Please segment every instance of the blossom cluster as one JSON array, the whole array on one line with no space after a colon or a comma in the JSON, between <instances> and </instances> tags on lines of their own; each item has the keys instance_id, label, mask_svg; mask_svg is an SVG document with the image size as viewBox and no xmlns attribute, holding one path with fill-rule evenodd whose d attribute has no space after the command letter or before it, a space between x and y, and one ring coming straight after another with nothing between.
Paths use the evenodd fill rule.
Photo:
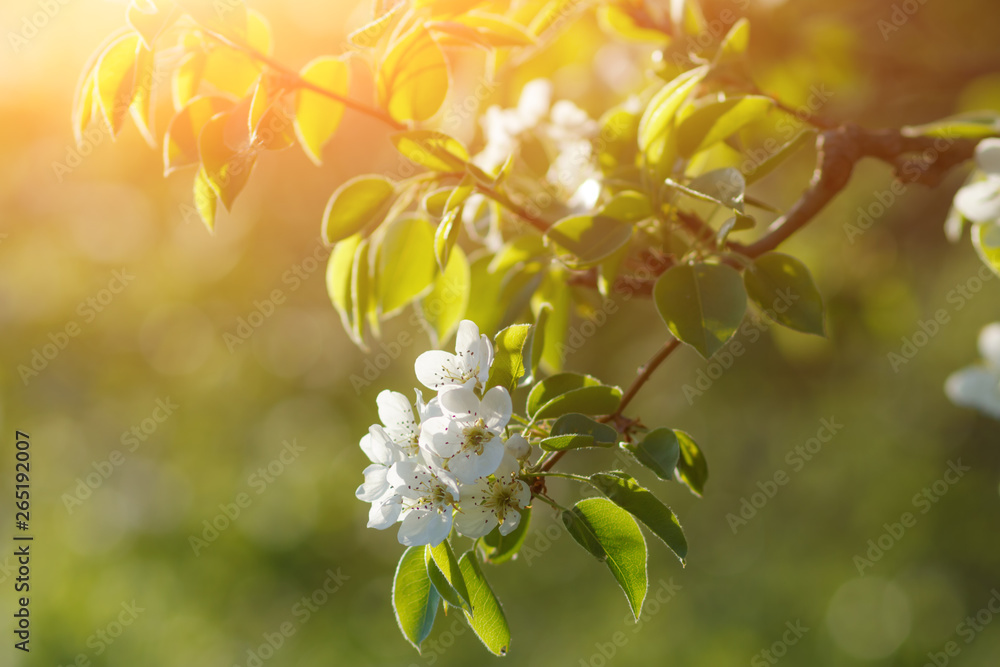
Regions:
<instances>
[{"instance_id":1,"label":"blossom cluster","mask_svg":"<svg viewBox=\"0 0 1000 667\"><path fill-rule=\"evenodd\" d=\"M465 319L458 328L455 355L441 350L422 353L415 362L416 379L426 388L438 393L425 403L421 390L417 389L415 407L402 393L385 390L376 397L380 424L373 424L359 445L372 463L364 471L365 480L355 493L360 500L371 503L368 527L383 530L400 521L398 540L407 546L440 544L449 535L453 526L460 534L474 538L484 536L498 526L504 536L518 527L520 511L530 503L530 488L518 478L520 463L531 452L528 444L519 433L502 440L512 414L512 400L505 387L486 388L494 353L489 337L481 335L476 324Z\"/></svg>"}]
</instances>

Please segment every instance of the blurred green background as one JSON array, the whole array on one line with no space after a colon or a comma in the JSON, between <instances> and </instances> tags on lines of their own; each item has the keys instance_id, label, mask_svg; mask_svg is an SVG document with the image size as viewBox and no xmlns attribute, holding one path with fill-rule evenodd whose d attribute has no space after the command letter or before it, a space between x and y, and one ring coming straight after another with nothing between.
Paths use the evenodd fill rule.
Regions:
<instances>
[{"instance_id":1,"label":"blurred green background","mask_svg":"<svg viewBox=\"0 0 1000 667\"><path fill-rule=\"evenodd\" d=\"M391 169L395 159L382 129L350 113L322 168L314 168L297 148L263 159L232 215L222 214L213 238L190 212L190 173L163 179L160 160L130 125L114 144L105 137L76 163L69 119L75 81L88 54L124 20L122 4L68 0L24 44L8 40L42 6L34 0L15 0L0 7L0 148L0 360L0 421L3 435L2 498L12 498L14 429L30 432L33 458L32 652L23 656L6 631L2 665L248 666L258 663L310 667L498 664L454 616L439 616L431 649L418 656L398 634L389 601L392 572L402 550L393 533L365 529L367 506L353 498L366 462L356 442L376 417L374 398L381 388L412 392L412 360L429 345L405 315L386 325L385 342L407 331L414 340L373 384L355 392L349 379L379 357L351 346L325 293L322 264L313 264L324 202L338 184L357 171ZM649 602L641 625L630 622L626 602L606 570L558 532L548 509L540 504L521 559L486 572L503 602L514 634L509 665L764 665L924 665L952 639L961 651L948 664L994 666L1000 653L1000 618L969 636L956 626L985 608L999 585L1000 425L948 403L941 388L948 373L973 361L976 331L999 316L1000 281L987 281L971 299L953 296L981 267L968 243L948 245L940 228L965 169L933 192L909 187L863 234L850 240L845 228L889 190L891 176L882 164L863 163L846 193L786 247L810 264L830 308L828 341L752 325L739 338L747 350L699 397L682 391L714 368L686 349L669 360L632 405L647 423L685 429L702 444L712 471L703 500L672 484L656 487L684 524L691 546L687 569L651 542ZM878 127L920 123L962 110L1000 107L1000 6L987 0L790 2L751 3L753 65L762 87L800 105L814 84L833 91L818 114ZM596 115L640 81L650 50L602 43L587 17L490 100L513 105L522 79L550 75L557 91ZM367 3L253 2L274 24L277 58L295 66L330 50L366 18ZM623 385L664 339L664 328L648 304L630 300L566 365ZM940 308L951 317L911 361L894 370L886 358ZM787 206L808 178L812 159L805 157L764 184L770 200ZM223 337L277 289L286 300L232 351ZM190 542L244 492L251 501L218 537L195 550ZM789 481L734 532L731 517L781 470ZM817 435L824 418L844 426L802 466L785 457ZM0 557L1 609L13 610L10 547ZM66 343L36 376L21 377L36 351ZM856 562L881 538L890 548L860 576ZM917 519L897 540L882 535L906 511ZM288 622L293 630L274 654L259 648ZM924 512L913 496L935 485L943 494ZM720 0L704 6L709 18L747 3ZM938 481L958 461L971 469L953 485ZM904 6L914 10L896 31L879 28ZM4 542L13 531L13 508L1 509ZM790 645L786 622L809 630ZM303 449L280 463L286 440ZM119 291L113 278L120 270L134 277ZM606 453L573 464L582 471ZM80 335L60 337L72 321ZM576 492L553 484L567 501Z\"/></svg>"}]
</instances>

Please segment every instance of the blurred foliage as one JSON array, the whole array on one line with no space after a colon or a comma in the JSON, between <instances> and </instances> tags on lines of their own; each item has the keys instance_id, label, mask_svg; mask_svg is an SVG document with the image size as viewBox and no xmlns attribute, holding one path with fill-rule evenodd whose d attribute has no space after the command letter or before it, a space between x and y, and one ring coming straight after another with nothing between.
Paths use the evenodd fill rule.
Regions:
<instances>
[{"instance_id":1,"label":"blurred foliage","mask_svg":"<svg viewBox=\"0 0 1000 667\"><path fill-rule=\"evenodd\" d=\"M0 420L11 439L15 428L31 433L34 461L33 658L6 648L7 665L70 664L82 654L96 665L241 665L288 621L295 630L268 664L453 665L492 661L455 616L440 617L432 639L441 648L418 657L398 635L386 592L399 551L394 536L364 529L366 506L352 498L365 459L357 446L382 386L405 392L413 359L431 343L406 316L390 322L369 352L359 352L343 332L325 294L318 222L331 190L357 171L380 171L394 163L394 149L376 124L348 113L321 169L291 150L264 159L232 215L222 212L213 238L190 212L190 179L163 179L160 162L133 126L79 154L66 119L76 76L97 35L121 25L121 6L68 2L28 39L3 51L0 192L0 316L5 334L0 371ZM684 523L691 552L686 570L664 551L652 552L650 595L668 601L633 625L615 587L580 585L603 574L555 529L546 507L538 507L522 556L506 567L486 571L512 619L514 661L601 665L602 649L623 667L668 659L690 666L746 663L781 640L788 621L810 628L784 659L812 665L911 665L956 639L964 666L992 665L1000 651L1000 625L988 625L967 645L955 626L987 605L1000 572L995 543L1000 430L994 422L949 405L940 390L947 373L971 360L978 327L996 318L997 283L973 284L980 265L969 245L948 246L940 229L961 173L931 193L913 185L851 243L843 227L889 191L890 175L881 164L864 164L843 196L786 247L810 266L828 306L826 340L747 321L736 336L744 350L706 362L689 350L676 355L636 399L635 410L695 435L712 463L712 476L700 501L677 486L663 492ZM778 96L824 84L831 93L818 112L827 118L890 126L923 122L957 111L1000 106L998 6L979 0L927 3L885 38L877 25L901 2L750 3L760 85ZM519 68L520 83L541 76L594 115L640 80L653 48L599 45L597 21L585 16L537 59ZM647 305L628 300L567 361L567 367L623 384L663 339L662 324ZM367 3L336 5L298 1L254 3L272 21L278 58L301 65L367 19ZM907 510L918 520L860 579L854 562ZM243 492L253 502L197 556L188 542ZM951 319L896 373L887 361L940 308ZM923 515L913 498L959 460L972 469ZM735 535L729 521L780 470L790 479ZM26 386L18 371L72 322L81 328ZM115 449L126 459L70 513L63 498L102 470ZM812 166L804 156L798 178L769 176L770 200L787 205L801 188ZM1 33L21 32L41 5L19 0L0 9ZM823 418L844 426L810 461L788 454L817 436ZM132 600L144 611L109 645L99 638ZM323 587L331 572L349 577L315 612L300 601ZM306 448L292 463L275 465L286 439ZM487 102L513 106L520 86L491 92ZM179 406L160 424L153 418L158 398ZM111 291L115 270L136 276L118 294ZM745 2L705 4L708 18ZM351 375L373 379L355 393ZM682 586L673 595L658 577ZM240 319L253 333L242 340Z\"/></svg>"}]
</instances>

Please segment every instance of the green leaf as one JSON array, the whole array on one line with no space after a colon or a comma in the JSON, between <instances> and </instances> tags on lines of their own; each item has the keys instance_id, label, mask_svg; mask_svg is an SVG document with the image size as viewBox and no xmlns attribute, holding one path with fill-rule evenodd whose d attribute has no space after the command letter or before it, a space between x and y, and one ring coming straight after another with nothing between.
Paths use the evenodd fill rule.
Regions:
<instances>
[{"instance_id":1,"label":"green leaf","mask_svg":"<svg viewBox=\"0 0 1000 667\"><path fill-rule=\"evenodd\" d=\"M955 115L947 118L924 125L904 127L901 131L905 136L929 136L950 139L964 138L977 139L996 136L1000 136L1000 113L993 111L982 111Z\"/></svg>"},{"instance_id":2,"label":"green leaf","mask_svg":"<svg viewBox=\"0 0 1000 667\"><path fill-rule=\"evenodd\" d=\"M470 550L461 557L459 565L467 586L475 616L465 613L467 620L475 633L490 652L498 656L506 656L510 646L510 631L503 609L482 572L474 551Z\"/></svg>"},{"instance_id":3,"label":"green leaf","mask_svg":"<svg viewBox=\"0 0 1000 667\"><path fill-rule=\"evenodd\" d=\"M531 342L530 367L530 376L533 381L538 375L538 371L542 358L543 352L545 348L545 340L548 318L552 310L552 306L547 303L543 303L535 315L535 324L533 330Z\"/></svg>"},{"instance_id":4,"label":"green leaf","mask_svg":"<svg viewBox=\"0 0 1000 667\"><path fill-rule=\"evenodd\" d=\"M648 196L640 192L629 190L615 194L600 210L600 216L609 217L622 222L633 224L652 217L654 212Z\"/></svg>"},{"instance_id":5,"label":"green leaf","mask_svg":"<svg viewBox=\"0 0 1000 667\"><path fill-rule=\"evenodd\" d=\"M337 188L328 201L324 214L322 230L324 238L328 244L333 244L364 230L377 221L381 220L392 202L396 191L394 183L385 177L374 175L365 175L350 179Z\"/></svg>"},{"instance_id":6,"label":"green leaf","mask_svg":"<svg viewBox=\"0 0 1000 667\"><path fill-rule=\"evenodd\" d=\"M518 382L525 372L524 353L532 327L528 324L516 324L508 327L499 332L494 338L495 357L489 373L486 389L498 386L505 388L511 393L516 389Z\"/></svg>"},{"instance_id":7,"label":"green leaf","mask_svg":"<svg viewBox=\"0 0 1000 667\"><path fill-rule=\"evenodd\" d=\"M386 54L382 59L376 78L376 88L380 105L395 119L402 122L428 120L438 112L446 98L449 86L448 64L443 52L431 34L422 24L417 24L391 43Z\"/></svg>"},{"instance_id":8,"label":"green leaf","mask_svg":"<svg viewBox=\"0 0 1000 667\"><path fill-rule=\"evenodd\" d=\"M226 208L230 210L236 198L245 186L256 162L256 152L248 150L249 132L245 117L240 113L243 109L242 105L228 112L220 113L208 121L201 131L198 144L200 157L208 181Z\"/></svg>"},{"instance_id":9,"label":"green leaf","mask_svg":"<svg viewBox=\"0 0 1000 667\"><path fill-rule=\"evenodd\" d=\"M97 106L106 122L112 136L116 136L122 128L135 94L136 86L136 66L138 51L141 41L138 33L129 33L113 41L105 50L96 64L95 75L95 94Z\"/></svg>"},{"instance_id":10,"label":"green leaf","mask_svg":"<svg viewBox=\"0 0 1000 667\"><path fill-rule=\"evenodd\" d=\"M590 476L591 483L611 501L637 518L669 547L684 564L687 553L688 545L678 520L672 511L649 491L640 485L629 475L623 472L613 471L598 473Z\"/></svg>"},{"instance_id":11,"label":"green leaf","mask_svg":"<svg viewBox=\"0 0 1000 667\"><path fill-rule=\"evenodd\" d=\"M567 254L560 254L560 260L570 268L581 269L593 266L614 253L628 242L633 232L633 226L629 223L601 215L580 215L563 218L550 227L545 235L546 242Z\"/></svg>"},{"instance_id":12,"label":"green leaf","mask_svg":"<svg viewBox=\"0 0 1000 667\"><path fill-rule=\"evenodd\" d=\"M531 507L520 510L521 518L517 527L507 535L501 535L498 526L481 540L486 562L493 564L499 564L515 558L525 541L530 521Z\"/></svg>"},{"instance_id":13,"label":"green leaf","mask_svg":"<svg viewBox=\"0 0 1000 667\"><path fill-rule=\"evenodd\" d=\"M392 19L398 12L402 5L396 5L381 16L349 34L348 39L353 45L363 48L367 48L376 45L379 40L388 30L391 25Z\"/></svg>"},{"instance_id":14,"label":"green leaf","mask_svg":"<svg viewBox=\"0 0 1000 667\"><path fill-rule=\"evenodd\" d=\"M748 95L739 97L734 97L700 106L678 123L677 131L677 147L681 157L688 158L701 151L730 136L747 125L763 118L774 105L773 99L764 96Z\"/></svg>"},{"instance_id":15,"label":"green leaf","mask_svg":"<svg viewBox=\"0 0 1000 667\"><path fill-rule=\"evenodd\" d=\"M173 117L169 125L163 143L165 176L181 167L198 163L199 159L198 139L204 126L216 115L231 108L234 104L226 98L212 96L201 96L193 99Z\"/></svg>"},{"instance_id":16,"label":"green leaf","mask_svg":"<svg viewBox=\"0 0 1000 667\"><path fill-rule=\"evenodd\" d=\"M686 187L667 178L666 185L687 195L701 200L730 208L739 213L743 214L746 182L741 172L734 168L728 167L708 172L692 180Z\"/></svg>"},{"instance_id":17,"label":"green leaf","mask_svg":"<svg viewBox=\"0 0 1000 667\"><path fill-rule=\"evenodd\" d=\"M469 593L457 559L447 539L434 547L429 545L425 546L425 561L430 580L442 598L450 604L474 615L474 610L471 605Z\"/></svg>"},{"instance_id":18,"label":"green leaf","mask_svg":"<svg viewBox=\"0 0 1000 667\"><path fill-rule=\"evenodd\" d=\"M530 392L527 401L527 412L532 420L549 419L576 412L587 414L612 414L621 402L622 393L620 388L604 385L594 377L572 373L561 373L549 377L536 384Z\"/></svg>"},{"instance_id":19,"label":"green leaf","mask_svg":"<svg viewBox=\"0 0 1000 667\"><path fill-rule=\"evenodd\" d=\"M435 347L449 338L455 332L467 309L471 294L471 279L469 263L461 247L455 247L444 270L437 275L431 290L421 301L420 310L433 331Z\"/></svg>"},{"instance_id":20,"label":"green leaf","mask_svg":"<svg viewBox=\"0 0 1000 667\"><path fill-rule=\"evenodd\" d=\"M398 151L412 162L437 172L464 172L470 155L464 145L456 139L444 133L430 130L414 130L394 134L391 138Z\"/></svg>"},{"instance_id":21,"label":"green leaf","mask_svg":"<svg viewBox=\"0 0 1000 667\"><path fill-rule=\"evenodd\" d=\"M308 88L301 88L296 92L294 114L294 130L304 150L311 161L317 165L322 163L322 148L331 138L340 124L345 108L343 103ZM321 56L307 63L298 74L302 79L321 89L345 98L349 91L349 66L345 58L329 56Z\"/></svg>"},{"instance_id":22,"label":"green leaf","mask_svg":"<svg viewBox=\"0 0 1000 667\"><path fill-rule=\"evenodd\" d=\"M485 254L470 262L470 293L477 295L474 299L470 297L465 317L477 323L481 331L491 331L497 329L505 309L504 305L500 300L500 295L503 285L503 276L490 271L489 266L492 259L491 255Z\"/></svg>"},{"instance_id":23,"label":"green leaf","mask_svg":"<svg viewBox=\"0 0 1000 667\"><path fill-rule=\"evenodd\" d=\"M823 301L806 266L796 258L780 253L770 252L757 257L743 275L747 294L768 318L792 329L821 336L825 335Z\"/></svg>"},{"instance_id":24,"label":"green leaf","mask_svg":"<svg viewBox=\"0 0 1000 667\"><path fill-rule=\"evenodd\" d=\"M447 266L451 252L457 242L461 228L461 207L448 211L438 224L435 230L434 247L435 257L439 267L443 268Z\"/></svg>"},{"instance_id":25,"label":"green leaf","mask_svg":"<svg viewBox=\"0 0 1000 667\"><path fill-rule=\"evenodd\" d=\"M635 619L639 619L647 588L646 558L647 552L644 538L637 524L630 514L610 501L602 498L590 498L578 502L571 510L562 513L563 522L571 536L585 549L606 564L626 595Z\"/></svg>"},{"instance_id":26,"label":"green leaf","mask_svg":"<svg viewBox=\"0 0 1000 667\"><path fill-rule=\"evenodd\" d=\"M613 427L596 421L585 415L577 413L570 413L562 416L554 422L550 431L550 436L539 442L542 449L548 451L558 451L586 447L611 447L618 441L618 433Z\"/></svg>"},{"instance_id":27,"label":"green leaf","mask_svg":"<svg viewBox=\"0 0 1000 667\"><path fill-rule=\"evenodd\" d=\"M543 236L532 233L528 233L514 238L505 244L494 256L490 264L490 271L502 276L506 274L508 270L519 264L528 262L546 253Z\"/></svg>"},{"instance_id":28,"label":"green leaf","mask_svg":"<svg viewBox=\"0 0 1000 667\"><path fill-rule=\"evenodd\" d=\"M675 119L678 111L692 90L702 81L709 71L709 67L705 65L683 73L668 83L653 96L640 120L638 130L638 145L648 165L662 165L664 172L669 174L669 167L673 160L671 153L668 149L669 140L674 139Z\"/></svg>"},{"instance_id":29,"label":"green leaf","mask_svg":"<svg viewBox=\"0 0 1000 667\"><path fill-rule=\"evenodd\" d=\"M757 182L770 173L798 150L802 146L815 143L816 130L804 130L783 145L773 154L758 165L744 178L747 185Z\"/></svg>"},{"instance_id":30,"label":"green leaf","mask_svg":"<svg viewBox=\"0 0 1000 667\"><path fill-rule=\"evenodd\" d=\"M703 493L704 485L708 477L707 462L702 452L690 435L681 431L675 431L681 451L681 456L678 462L676 473L678 480L684 483L696 496L701 497Z\"/></svg>"},{"instance_id":31,"label":"green leaf","mask_svg":"<svg viewBox=\"0 0 1000 667\"><path fill-rule=\"evenodd\" d=\"M679 340L692 346L706 359L711 357L734 335L744 316L747 304L747 296L739 273L727 265L698 263L691 265L679 265L673 267L660 276L653 288L654 302L660 315L670 330Z\"/></svg>"},{"instance_id":32,"label":"green leaf","mask_svg":"<svg viewBox=\"0 0 1000 667\"><path fill-rule=\"evenodd\" d=\"M749 45L750 33L750 25L747 17L742 17L732 26L720 45L715 61L716 66L737 61L744 57Z\"/></svg>"},{"instance_id":33,"label":"green leaf","mask_svg":"<svg viewBox=\"0 0 1000 667\"><path fill-rule=\"evenodd\" d=\"M408 217L397 220L388 227L382 243L379 265L380 280L379 293L382 312L387 315L394 313L431 287L434 280L436 265L434 253L434 229L428 220L417 217Z\"/></svg>"},{"instance_id":34,"label":"green leaf","mask_svg":"<svg viewBox=\"0 0 1000 667\"><path fill-rule=\"evenodd\" d=\"M200 168L196 176L193 187L193 198L195 206L202 220L210 232L214 232L214 228L218 198L210 184L203 168Z\"/></svg>"},{"instance_id":35,"label":"green leaf","mask_svg":"<svg viewBox=\"0 0 1000 667\"><path fill-rule=\"evenodd\" d=\"M650 469L661 479L667 481L675 481L675 471L681 455L678 433L664 426L651 431L639 442L626 444L622 446L633 455L639 463Z\"/></svg>"},{"instance_id":36,"label":"green leaf","mask_svg":"<svg viewBox=\"0 0 1000 667\"><path fill-rule=\"evenodd\" d=\"M569 331L571 311L573 307L573 298L569 287L566 282L567 276L559 265L545 271L541 284L532 297L531 304L532 311L537 315L545 303L552 309L547 319L540 361L551 371L561 370L566 350L565 342Z\"/></svg>"},{"instance_id":37,"label":"green leaf","mask_svg":"<svg viewBox=\"0 0 1000 667\"><path fill-rule=\"evenodd\" d=\"M395 574L392 593L393 606L399 628L406 639L420 652L422 643L431 632L439 603L439 595L428 577L423 547L409 547L402 555Z\"/></svg>"},{"instance_id":38,"label":"green leaf","mask_svg":"<svg viewBox=\"0 0 1000 667\"><path fill-rule=\"evenodd\" d=\"M981 223L972 226L971 235L973 246L983 262L1000 276L1000 225L993 223Z\"/></svg>"},{"instance_id":39,"label":"green leaf","mask_svg":"<svg viewBox=\"0 0 1000 667\"><path fill-rule=\"evenodd\" d=\"M600 136L603 141L597 142L598 153L597 161L605 175L611 175L620 169L624 170L635 166L637 154L637 136L640 116L619 105L607 111L601 118L599 122L601 127Z\"/></svg>"},{"instance_id":40,"label":"green leaf","mask_svg":"<svg viewBox=\"0 0 1000 667\"><path fill-rule=\"evenodd\" d=\"M364 337L364 319L370 308L373 291L371 281L372 268L371 263L371 246L370 239L366 238L360 242L355 252L351 276L351 319L353 338L357 344L362 345Z\"/></svg>"},{"instance_id":41,"label":"green leaf","mask_svg":"<svg viewBox=\"0 0 1000 667\"><path fill-rule=\"evenodd\" d=\"M362 240L361 234L357 234L336 244L329 256L326 275L326 287L332 303L340 316L342 324L346 332L353 336L352 319L352 300L351 295L352 273L355 253Z\"/></svg>"}]
</instances>

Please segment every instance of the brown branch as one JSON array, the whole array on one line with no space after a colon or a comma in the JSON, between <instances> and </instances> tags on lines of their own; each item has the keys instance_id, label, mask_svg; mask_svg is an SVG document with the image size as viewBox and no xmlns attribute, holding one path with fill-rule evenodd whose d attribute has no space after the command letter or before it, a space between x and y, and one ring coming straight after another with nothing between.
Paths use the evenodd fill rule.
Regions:
<instances>
[{"instance_id":1,"label":"brown branch","mask_svg":"<svg viewBox=\"0 0 1000 667\"><path fill-rule=\"evenodd\" d=\"M616 417L620 416L629 404L655 371L670 355L680 344L679 339L671 338L639 369L637 375L625 392L618 408L606 421L610 421Z\"/></svg>"},{"instance_id":2,"label":"brown branch","mask_svg":"<svg viewBox=\"0 0 1000 667\"><path fill-rule=\"evenodd\" d=\"M293 80L298 87L306 89L343 104L347 107L381 121L398 130L406 130L407 126L394 119L382 110L366 105L351 98L343 96L312 83L305 79L295 70L249 46L235 41L216 32L202 26L201 29L204 34L225 46L241 52Z\"/></svg>"},{"instance_id":3,"label":"brown branch","mask_svg":"<svg viewBox=\"0 0 1000 667\"><path fill-rule=\"evenodd\" d=\"M856 163L865 157L875 158L894 166L896 178L905 183L917 183L930 187L938 185L952 168L973 157L977 141L969 139L920 136L908 136L897 130L866 130L854 125L846 125L826 131L817 136L817 165L810 186L802 196L785 214L774 221L764 237L748 245L732 242L726 245L729 250L752 258L774 249L811 220L838 194L847 186Z\"/></svg>"}]
</instances>

